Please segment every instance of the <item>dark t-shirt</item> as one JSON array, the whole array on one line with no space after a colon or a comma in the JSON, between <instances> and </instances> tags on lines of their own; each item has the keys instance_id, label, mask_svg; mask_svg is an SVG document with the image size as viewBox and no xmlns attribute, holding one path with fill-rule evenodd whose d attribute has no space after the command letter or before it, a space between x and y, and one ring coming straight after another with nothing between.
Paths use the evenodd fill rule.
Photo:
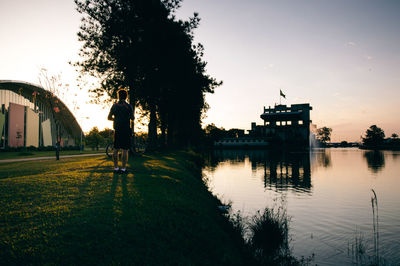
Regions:
<instances>
[{"instance_id":1,"label":"dark t-shirt","mask_svg":"<svg viewBox=\"0 0 400 266\"><path fill-rule=\"evenodd\" d=\"M130 119L133 119L133 110L132 106L124 101L120 101L118 102L113 104L110 111L109 116L114 116L113 122L114 121L113 125L115 130L123 129L127 129L130 128Z\"/></svg>"}]
</instances>

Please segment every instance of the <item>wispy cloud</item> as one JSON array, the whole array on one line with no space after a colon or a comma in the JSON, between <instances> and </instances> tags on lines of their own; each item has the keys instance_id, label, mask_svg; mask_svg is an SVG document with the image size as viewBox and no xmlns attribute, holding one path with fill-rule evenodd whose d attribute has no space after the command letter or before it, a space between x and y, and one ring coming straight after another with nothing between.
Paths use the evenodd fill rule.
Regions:
<instances>
[{"instance_id":1,"label":"wispy cloud","mask_svg":"<svg viewBox=\"0 0 400 266\"><path fill-rule=\"evenodd\" d=\"M347 127L352 125L354 124L349 122L347 123L343 123L333 124L332 127L333 128Z\"/></svg>"},{"instance_id":2,"label":"wispy cloud","mask_svg":"<svg viewBox=\"0 0 400 266\"><path fill-rule=\"evenodd\" d=\"M274 68L275 66L275 65L271 63L263 67L264 70L266 70Z\"/></svg>"},{"instance_id":3,"label":"wispy cloud","mask_svg":"<svg viewBox=\"0 0 400 266\"><path fill-rule=\"evenodd\" d=\"M372 56L368 55L367 55L364 57L368 60L372 60L374 58Z\"/></svg>"},{"instance_id":4,"label":"wispy cloud","mask_svg":"<svg viewBox=\"0 0 400 266\"><path fill-rule=\"evenodd\" d=\"M351 41L350 41L346 43L346 46L351 47L357 46L356 45L356 43Z\"/></svg>"}]
</instances>

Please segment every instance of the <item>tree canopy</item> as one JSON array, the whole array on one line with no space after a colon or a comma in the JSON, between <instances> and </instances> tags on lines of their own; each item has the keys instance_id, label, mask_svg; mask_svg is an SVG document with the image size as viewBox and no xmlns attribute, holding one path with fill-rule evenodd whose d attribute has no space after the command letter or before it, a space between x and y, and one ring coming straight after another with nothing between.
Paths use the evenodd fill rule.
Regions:
<instances>
[{"instance_id":1,"label":"tree canopy","mask_svg":"<svg viewBox=\"0 0 400 266\"><path fill-rule=\"evenodd\" d=\"M105 147L108 144L112 142L113 138L113 130L106 128L101 131L96 127L94 127L86 134L85 139L86 144L94 150L94 149L98 150L100 146L101 147Z\"/></svg>"},{"instance_id":2,"label":"tree canopy","mask_svg":"<svg viewBox=\"0 0 400 266\"><path fill-rule=\"evenodd\" d=\"M381 145L384 141L385 135L384 131L382 129L375 125L372 125L366 130L365 137L362 138L362 141L365 146L374 147Z\"/></svg>"},{"instance_id":3,"label":"tree canopy","mask_svg":"<svg viewBox=\"0 0 400 266\"><path fill-rule=\"evenodd\" d=\"M332 129L327 127L324 127L317 129L317 134L316 138L321 142L324 144L325 144L331 140L330 136L331 136Z\"/></svg>"},{"instance_id":4,"label":"tree canopy","mask_svg":"<svg viewBox=\"0 0 400 266\"><path fill-rule=\"evenodd\" d=\"M116 92L121 86L129 89L130 103L134 106L139 106L149 114L149 127L148 131L150 146L156 144L158 128L161 133L161 143L171 146L177 146L191 144L200 138L201 132L201 118L208 106L205 100L205 93L212 93L221 83L206 74L206 63L202 58L204 50L202 44L195 44L193 40L194 36L193 30L199 25L200 19L196 13L187 21L177 20L174 13L179 7L182 0L75 0L79 12L84 15L78 36L83 45L80 51L81 61L74 64L82 74L86 74L96 77L100 82L100 86L91 90L96 100L105 94L110 99L116 98Z\"/></svg>"},{"instance_id":5,"label":"tree canopy","mask_svg":"<svg viewBox=\"0 0 400 266\"><path fill-rule=\"evenodd\" d=\"M99 148L103 143L103 139L97 127L95 127L90 130L90 132L85 136L86 144L94 150L94 149L98 150Z\"/></svg>"}]
</instances>

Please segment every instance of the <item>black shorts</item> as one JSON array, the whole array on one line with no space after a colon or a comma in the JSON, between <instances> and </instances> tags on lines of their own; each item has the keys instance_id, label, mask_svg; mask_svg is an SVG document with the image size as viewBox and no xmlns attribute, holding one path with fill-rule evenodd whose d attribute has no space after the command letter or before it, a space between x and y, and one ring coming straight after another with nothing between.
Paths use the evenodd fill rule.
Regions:
<instances>
[{"instance_id":1,"label":"black shorts","mask_svg":"<svg viewBox=\"0 0 400 266\"><path fill-rule=\"evenodd\" d=\"M125 128L121 129L115 129L114 136L114 148L116 149L120 149L129 150L131 145L131 132L130 128Z\"/></svg>"}]
</instances>

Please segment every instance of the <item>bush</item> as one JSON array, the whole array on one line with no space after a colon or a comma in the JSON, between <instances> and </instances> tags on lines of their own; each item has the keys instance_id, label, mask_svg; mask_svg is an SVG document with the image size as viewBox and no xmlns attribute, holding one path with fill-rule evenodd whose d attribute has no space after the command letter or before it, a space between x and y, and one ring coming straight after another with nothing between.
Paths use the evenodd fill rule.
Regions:
<instances>
[{"instance_id":1,"label":"bush","mask_svg":"<svg viewBox=\"0 0 400 266\"><path fill-rule=\"evenodd\" d=\"M252 236L250 239L250 243L254 250L258 253L262 253L262 255L272 255L281 249L287 248L288 244L288 225L289 219L284 209L280 207L277 210L273 209L266 208L262 214L259 211L252 219L252 224L249 226Z\"/></svg>"},{"instance_id":2,"label":"bush","mask_svg":"<svg viewBox=\"0 0 400 266\"><path fill-rule=\"evenodd\" d=\"M248 250L253 256L258 265L310 265L314 258L314 255L306 258L302 257L299 259L293 256L289 244L289 227L290 217L287 216L286 209L282 206L271 208L266 208L263 213L257 212L257 214L249 219L241 217L240 212L234 214L230 213L230 222L235 231L242 235L245 240L245 244Z\"/></svg>"}]
</instances>

